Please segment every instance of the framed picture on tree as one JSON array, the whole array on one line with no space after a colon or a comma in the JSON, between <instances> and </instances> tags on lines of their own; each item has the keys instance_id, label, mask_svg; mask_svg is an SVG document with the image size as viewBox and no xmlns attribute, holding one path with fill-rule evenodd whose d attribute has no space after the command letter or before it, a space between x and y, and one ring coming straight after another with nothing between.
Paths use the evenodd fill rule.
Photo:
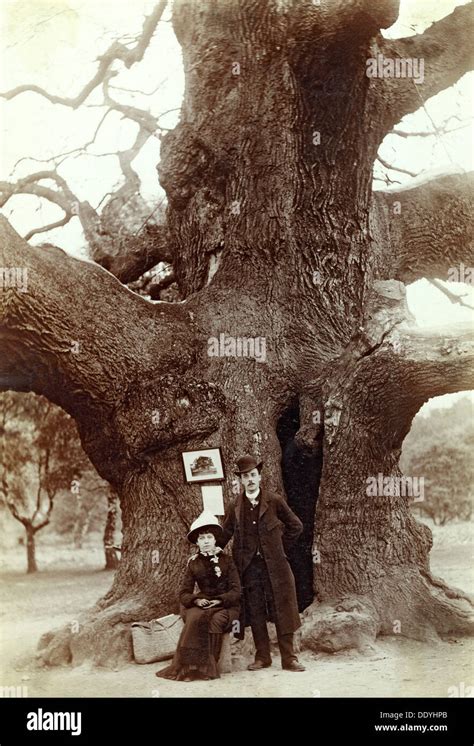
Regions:
<instances>
[{"instance_id":1,"label":"framed picture on tree","mask_svg":"<svg viewBox=\"0 0 474 746\"><path fill-rule=\"evenodd\" d=\"M182 454L185 478L188 483L196 483L220 480L224 480L224 473L221 454L221 450L218 446L217 448L183 452Z\"/></svg>"}]
</instances>

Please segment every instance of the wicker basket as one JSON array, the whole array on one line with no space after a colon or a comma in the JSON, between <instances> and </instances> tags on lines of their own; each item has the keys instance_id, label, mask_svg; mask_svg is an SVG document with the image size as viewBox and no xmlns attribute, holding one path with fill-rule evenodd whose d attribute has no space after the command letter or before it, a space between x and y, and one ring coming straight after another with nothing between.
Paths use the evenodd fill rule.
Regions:
<instances>
[{"instance_id":1,"label":"wicker basket","mask_svg":"<svg viewBox=\"0 0 474 746\"><path fill-rule=\"evenodd\" d=\"M176 650L179 637L184 625L182 618L176 614L171 614L164 617L147 622L136 622L131 625L134 657L137 663L142 664L166 660L172 658Z\"/></svg>"}]
</instances>

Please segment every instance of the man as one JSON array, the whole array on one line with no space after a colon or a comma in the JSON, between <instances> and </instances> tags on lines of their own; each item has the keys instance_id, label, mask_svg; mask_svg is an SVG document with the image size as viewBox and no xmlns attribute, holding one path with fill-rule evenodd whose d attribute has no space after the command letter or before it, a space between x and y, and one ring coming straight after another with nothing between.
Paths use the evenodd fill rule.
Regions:
<instances>
[{"instance_id":1,"label":"man","mask_svg":"<svg viewBox=\"0 0 474 746\"><path fill-rule=\"evenodd\" d=\"M241 639L245 626L251 626L256 651L255 661L248 666L248 670L255 671L271 666L270 644L267 627L267 620L275 622L283 670L304 671L304 667L298 662L293 645L293 634L300 626L294 578L285 552L302 532L302 523L279 495L264 490L261 486L261 472L262 462L258 463L251 455L245 455L237 460L237 471L243 490L230 507L225 517L223 527L223 547L233 538L233 556L243 585L243 598L241 618Z\"/></svg>"}]
</instances>

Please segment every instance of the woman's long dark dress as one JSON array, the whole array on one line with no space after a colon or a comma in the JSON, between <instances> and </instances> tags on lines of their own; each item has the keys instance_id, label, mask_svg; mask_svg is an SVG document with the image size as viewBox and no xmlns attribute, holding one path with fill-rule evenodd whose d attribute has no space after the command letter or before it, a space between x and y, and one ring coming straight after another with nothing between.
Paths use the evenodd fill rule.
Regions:
<instances>
[{"instance_id":1,"label":"woman's long dark dress","mask_svg":"<svg viewBox=\"0 0 474 746\"><path fill-rule=\"evenodd\" d=\"M219 674L214 656L210 654L209 633L218 634L232 630L232 623L239 619L241 586L237 569L231 557L222 553L216 554L217 562L210 556L198 553L189 560L185 576L179 594L179 600L184 610L183 617L185 622L172 663L155 674L160 677L177 680L191 677L209 679L219 678ZM194 604L195 599L221 600L222 604L208 609L199 607ZM200 591L194 593L196 583Z\"/></svg>"}]
</instances>

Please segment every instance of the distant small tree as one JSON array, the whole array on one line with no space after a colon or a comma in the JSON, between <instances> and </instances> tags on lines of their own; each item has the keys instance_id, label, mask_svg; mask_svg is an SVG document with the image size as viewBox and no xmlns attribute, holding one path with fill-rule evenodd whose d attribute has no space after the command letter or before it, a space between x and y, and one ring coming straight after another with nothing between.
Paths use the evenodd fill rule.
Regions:
<instances>
[{"instance_id":1,"label":"distant small tree","mask_svg":"<svg viewBox=\"0 0 474 746\"><path fill-rule=\"evenodd\" d=\"M454 446L430 446L421 454L413 460L413 473L425 473L425 501L419 504L422 512L432 518L435 524L442 526L454 519L468 520L472 517L473 494L472 488L474 473L472 458L474 439L470 437L470 448L467 443L460 443Z\"/></svg>"},{"instance_id":2,"label":"distant small tree","mask_svg":"<svg viewBox=\"0 0 474 746\"><path fill-rule=\"evenodd\" d=\"M110 485L107 494L107 516L104 530L103 539L105 554L105 570L116 569L119 563L119 558L117 553L120 549L114 542L119 506L119 499L115 490Z\"/></svg>"},{"instance_id":3,"label":"distant small tree","mask_svg":"<svg viewBox=\"0 0 474 746\"><path fill-rule=\"evenodd\" d=\"M474 427L472 413L472 406L468 399L464 398L448 409L435 409L425 418L421 417L415 421L404 448L402 463L405 474L424 476L425 500L416 504L421 512L430 517L436 525L443 525L454 519L468 520L472 517L473 505L474 464L472 458L474 447Z\"/></svg>"},{"instance_id":4,"label":"distant small tree","mask_svg":"<svg viewBox=\"0 0 474 746\"><path fill-rule=\"evenodd\" d=\"M74 495L76 505L75 518L72 528L73 539L75 548L81 548L87 534L96 524L100 497L100 517L103 518L103 505L102 500L106 499L105 522L103 533L103 542L105 561L104 569L116 569L119 562L117 552L120 548L115 545L115 534L119 509L119 504L117 494L111 486L99 477L92 467L88 471L84 472L83 476L72 485L71 491Z\"/></svg>"},{"instance_id":5,"label":"distant small tree","mask_svg":"<svg viewBox=\"0 0 474 746\"><path fill-rule=\"evenodd\" d=\"M26 534L27 573L37 572L35 539L37 532L49 524L55 498L60 491L70 486L73 480L78 478L88 465L88 460L80 444L74 420L63 411L46 400L33 394L17 394L9 392L0 396L0 462L2 469L0 488L3 498L13 517L24 526Z\"/></svg>"}]
</instances>

